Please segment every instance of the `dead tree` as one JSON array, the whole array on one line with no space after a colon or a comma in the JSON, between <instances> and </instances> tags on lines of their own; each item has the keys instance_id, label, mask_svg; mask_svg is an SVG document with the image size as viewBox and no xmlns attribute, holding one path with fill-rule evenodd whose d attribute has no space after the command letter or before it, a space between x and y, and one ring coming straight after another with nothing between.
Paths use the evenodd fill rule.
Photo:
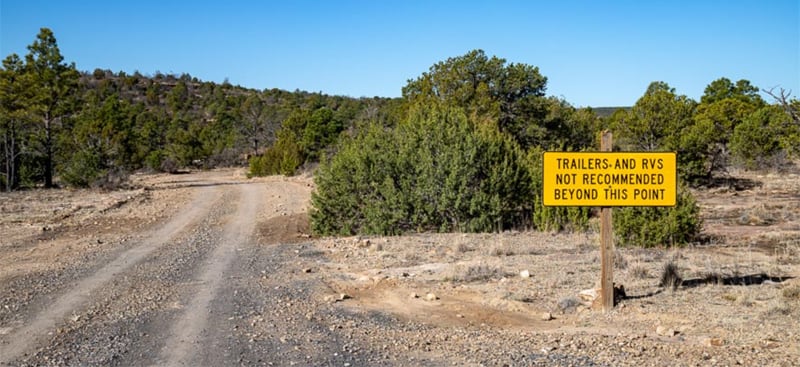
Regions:
<instances>
[{"instance_id":1,"label":"dead tree","mask_svg":"<svg viewBox=\"0 0 800 367\"><path fill-rule=\"evenodd\" d=\"M777 94L775 92L776 86L768 90L764 89L762 91L772 97L776 102L780 104L795 124L800 125L800 102L790 100L791 92L781 88Z\"/></svg>"}]
</instances>

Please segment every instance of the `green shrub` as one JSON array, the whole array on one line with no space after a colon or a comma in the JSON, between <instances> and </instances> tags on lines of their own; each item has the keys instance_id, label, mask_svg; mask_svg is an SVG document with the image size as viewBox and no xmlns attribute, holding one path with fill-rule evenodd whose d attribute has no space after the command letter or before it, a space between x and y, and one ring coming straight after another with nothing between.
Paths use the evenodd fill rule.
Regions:
<instances>
[{"instance_id":1,"label":"green shrub","mask_svg":"<svg viewBox=\"0 0 800 367\"><path fill-rule=\"evenodd\" d=\"M543 178L542 153L540 149L532 148L527 155L528 165L532 176L533 192L534 197L532 219L534 228L541 231L581 231L587 229L591 211L591 207L547 207L543 205L542 196L542 182Z\"/></svg>"},{"instance_id":2,"label":"green shrub","mask_svg":"<svg viewBox=\"0 0 800 367\"><path fill-rule=\"evenodd\" d=\"M339 134L344 129L344 124L336 117L331 109L327 108L320 108L313 112L307 121L302 133L302 137L299 140L305 154L312 158L317 158L323 151L325 147L335 143Z\"/></svg>"},{"instance_id":3,"label":"green shrub","mask_svg":"<svg viewBox=\"0 0 800 367\"><path fill-rule=\"evenodd\" d=\"M400 167L405 163L399 155L396 143L388 132L376 125L371 125L353 138L344 139L337 154L330 161L324 156L315 177L317 189L312 195L311 223L313 231L319 234L351 234L359 232L372 233L398 234L411 225L408 198L400 195L401 190L407 195L410 191L399 186L408 184L408 180L400 181Z\"/></svg>"},{"instance_id":4,"label":"green shrub","mask_svg":"<svg viewBox=\"0 0 800 367\"><path fill-rule=\"evenodd\" d=\"M302 150L292 132L278 132L278 139L273 147L267 149L263 155L252 157L249 162L251 176L263 176L279 174L289 176L294 175L297 169L303 162Z\"/></svg>"},{"instance_id":5,"label":"green shrub","mask_svg":"<svg viewBox=\"0 0 800 367\"><path fill-rule=\"evenodd\" d=\"M173 174L178 173L181 167L177 159L170 156L162 158L159 168L161 172L169 173Z\"/></svg>"},{"instance_id":6,"label":"green shrub","mask_svg":"<svg viewBox=\"0 0 800 367\"><path fill-rule=\"evenodd\" d=\"M679 188L675 207L628 207L615 209L613 213L613 222L616 241L620 246L635 246L644 247L667 246L681 246L693 240L701 229L701 219L699 215L699 208L694 198L689 190L683 186Z\"/></svg>"},{"instance_id":7,"label":"green shrub","mask_svg":"<svg viewBox=\"0 0 800 367\"><path fill-rule=\"evenodd\" d=\"M541 196L536 196L534 203L533 224L536 229L542 231L582 231L588 228L591 211L591 207L545 207L542 202Z\"/></svg>"},{"instance_id":8,"label":"green shrub","mask_svg":"<svg viewBox=\"0 0 800 367\"><path fill-rule=\"evenodd\" d=\"M61 171L61 179L70 186L75 187L88 187L96 180L106 173L103 169L99 155L92 151L83 149L76 152L66 164Z\"/></svg>"},{"instance_id":9,"label":"green shrub","mask_svg":"<svg viewBox=\"0 0 800 367\"><path fill-rule=\"evenodd\" d=\"M163 158L163 152L160 150L156 150L147 154L145 161L145 165L149 168L156 171L160 170Z\"/></svg>"},{"instance_id":10,"label":"green shrub","mask_svg":"<svg viewBox=\"0 0 800 367\"><path fill-rule=\"evenodd\" d=\"M249 174L248 172L249 177L258 176L267 176L268 174L267 161L264 156L258 155L260 156L254 156L250 157L248 162L249 168Z\"/></svg>"},{"instance_id":11,"label":"green shrub","mask_svg":"<svg viewBox=\"0 0 800 367\"><path fill-rule=\"evenodd\" d=\"M753 113L735 128L730 145L730 150L735 162L749 169L762 168L769 166L775 156L782 151L789 155L793 154L796 147L800 142L800 129L795 125L790 123L790 117L777 106L767 106Z\"/></svg>"},{"instance_id":12,"label":"green shrub","mask_svg":"<svg viewBox=\"0 0 800 367\"><path fill-rule=\"evenodd\" d=\"M520 149L515 142L492 126L479 126L468 120L461 109L430 106L412 108L407 119L390 131L376 124L369 126L353 138L343 140L337 154L329 160L323 160L315 178L317 189L312 195L312 228L318 234L396 234L411 231L493 231L524 226L530 212L532 200L531 178Z\"/></svg>"}]
</instances>

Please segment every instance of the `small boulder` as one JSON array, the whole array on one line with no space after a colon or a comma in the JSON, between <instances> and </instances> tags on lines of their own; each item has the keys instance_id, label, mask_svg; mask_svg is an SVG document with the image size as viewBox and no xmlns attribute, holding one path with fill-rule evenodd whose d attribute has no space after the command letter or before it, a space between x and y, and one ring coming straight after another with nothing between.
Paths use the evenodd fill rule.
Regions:
<instances>
[{"instance_id":1,"label":"small boulder","mask_svg":"<svg viewBox=\"0 0 800 367\"><path fill-rule=\"evenodd\" d=\"M425 296L425 300L428 301L434 301L440 299L433 293L429 293Z\"/></svg>"},{"instance_id":2,"label":"small boulder","mask_svg":"<svg viewBox=\"0 0 800 367\"><path fill-rule=\"evenodd\" d=\"M600 289L587 289L579 292L579 296L580 298L587 306L591 306L595 300L599 298L600 294Z\"/></svg>"},{"instance_id":3,"label":"small boulder","mask_svg":"<svg viewBox=\"0 0 800 367\"><path fill-rule=\"evenodd\" d=\"M656 333L661 336L673 337L679 333L676 330L664 327L665 326L658 326L656 330Z\"/></svg>"},{"instance_id":4,"label":"small boulder","mask_svg":"<svg viewBox=\"0 0 800 367\"><path fill-rule=\"evenodd\" d=\"M524 270L520 272L520 277L526 279L526 278L530 278L530 274L529 270Z\"/></svg>"},{"instance_id":5,"label":"small boulder","mask_svg":"<svg viewBox=\"0 0 800 367\"><path fill-rule=\"evenodd\" d=\"M350 296L344 293L338 293L340 294L332 295L327 295L322 299L326 302L331 303L340 302L351 298Z\"/></svg>"}]
</instances>

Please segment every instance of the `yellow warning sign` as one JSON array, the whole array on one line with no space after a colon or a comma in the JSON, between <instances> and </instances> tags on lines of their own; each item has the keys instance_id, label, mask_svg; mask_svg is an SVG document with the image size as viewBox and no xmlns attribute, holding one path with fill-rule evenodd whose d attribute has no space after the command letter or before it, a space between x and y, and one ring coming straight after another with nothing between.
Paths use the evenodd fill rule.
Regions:
<instances>
[{"instance_id":1,"label":"yellow warning sign","mask_svg":"<svg viewBox=\"0 0 800 367\"><path fill-rule=\"evenodd\" d=\"M545 152L543 158L543 205L548 206L594 206L598 207L623 206L676 206L677 177L676 153L672 152Z\"/></svg>"}]
</instances>

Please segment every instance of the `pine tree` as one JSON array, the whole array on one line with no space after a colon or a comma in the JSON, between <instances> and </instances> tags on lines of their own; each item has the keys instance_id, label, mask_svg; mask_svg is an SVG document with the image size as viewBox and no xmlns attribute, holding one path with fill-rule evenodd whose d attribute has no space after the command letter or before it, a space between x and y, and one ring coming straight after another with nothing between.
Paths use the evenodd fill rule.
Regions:
<instances>
[{"instance_id":1,"label":"pine tree","mask_svg":"<svg viewBox=\"0 0 800 367\"><path fill-rule=\"evenodd\" d=\"M0 73L0 145L3 154L0 158L3 168L1 181L4 191L12 191L20 186L20 175L21 157L24 152L25 142L23 141L24 131L29 127L28 104L30 97L27 93L29 92L29 77L24 73L22 60L15 54L11 54L3 61Z\"/></svg>"},{"instance_id":2,"label":"pine tree","mask_svg":"<svg viewBox=\"0 0 800 367\"><path fill-rule=\"evenodd\" d=\"M29 53L26 57L25 70L31 77L33 96L32 112L39 122L35 130L36 140L43 163L43 178L45 187L53 187L54 161L56 146L56 136L64 119L75 111L74 100L79 74L75 67L74 63L68 65L64 62L53 32L47 28L42 28L35 41L28 47Z\"/></svg>"}]
</instances>

